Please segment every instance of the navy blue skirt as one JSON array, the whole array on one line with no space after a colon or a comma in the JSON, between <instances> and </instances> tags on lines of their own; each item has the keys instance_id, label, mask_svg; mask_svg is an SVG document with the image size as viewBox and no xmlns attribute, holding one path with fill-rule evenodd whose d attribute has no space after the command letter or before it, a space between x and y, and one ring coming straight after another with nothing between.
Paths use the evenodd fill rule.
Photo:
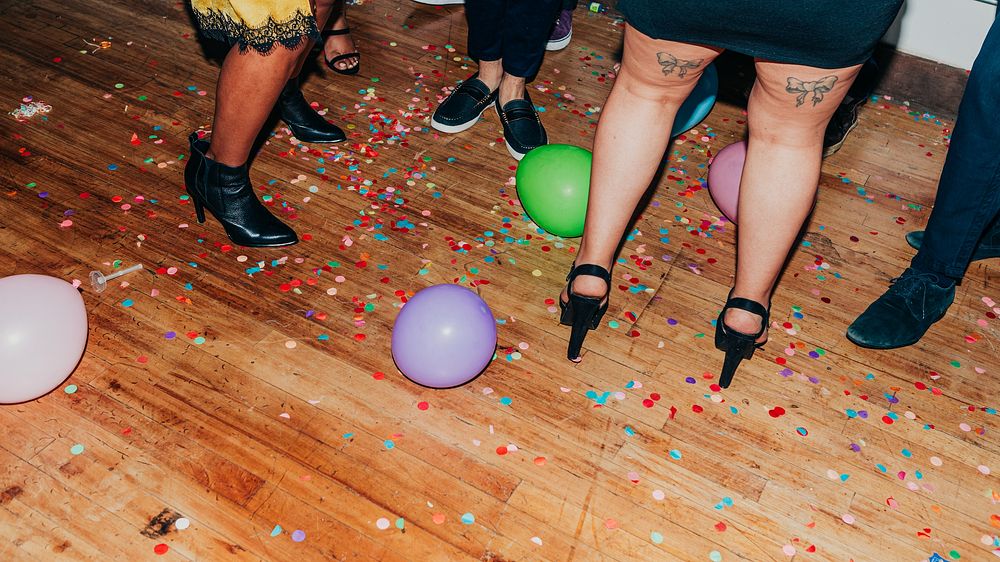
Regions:
<instances>
[{"instance_id":1,"label":"navy blue skirt","mask_svg":"<svg viewBox=\"0 0 1000 562\"><path fill-rule=\"evenodd\" d=\"M843 68L863 63L871 56L878 42L895 19L903 0L619 0L618 7L629 24L644 34L654 38L723 48L767 60L823 68Z\"/></svg>"}]
</instances>

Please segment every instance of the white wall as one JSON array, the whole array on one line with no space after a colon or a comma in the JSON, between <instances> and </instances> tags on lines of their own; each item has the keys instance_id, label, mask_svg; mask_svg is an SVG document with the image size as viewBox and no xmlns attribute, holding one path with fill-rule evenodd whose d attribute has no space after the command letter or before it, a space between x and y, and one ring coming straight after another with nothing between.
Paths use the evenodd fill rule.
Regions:
<instances>
[{"instance_id":1,"label":"white wall","mask_svg":"<svg viewBox=\"0 0 1000 562\"><path fill-rule=\"evenodd\" d=\"M906 0L899 16L884 38L885 42L895 45L900 51L960 68L970 69L996 13L996 0Z\"/></svg>"}]
</instances>

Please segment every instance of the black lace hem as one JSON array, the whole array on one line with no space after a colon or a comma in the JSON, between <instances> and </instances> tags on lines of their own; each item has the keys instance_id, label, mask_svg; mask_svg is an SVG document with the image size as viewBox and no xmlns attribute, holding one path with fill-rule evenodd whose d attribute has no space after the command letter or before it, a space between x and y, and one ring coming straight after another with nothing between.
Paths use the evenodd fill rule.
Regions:
<instances>
[{"instance_id":1,"label":"black lace hem","mask_svg":"<svg viewBox=\"0 0 1000 562\"><path fill-rule=\"evenodd\" d=\"M294 49L307 39L321 40L315 17L311 13L305 14L297 11L288 21L278 22L269 17L266 23L257 27L249 27L242 21L238 22L225 13L214 10L194 11L200 31L206 37L231 44L238 44L241 51L251 49L266 55L278 44L289 49Z\"/></svg>"}]
</instances>

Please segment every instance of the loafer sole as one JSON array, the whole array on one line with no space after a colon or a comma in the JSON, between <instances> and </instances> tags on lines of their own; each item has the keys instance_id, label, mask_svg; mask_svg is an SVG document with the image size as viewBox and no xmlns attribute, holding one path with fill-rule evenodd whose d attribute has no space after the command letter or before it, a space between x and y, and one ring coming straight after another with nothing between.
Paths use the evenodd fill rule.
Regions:
<instances>
[{"instance_id":1,"label":"loafer sole","mask_svg":"<svg viewBox=\"0 0 1000 562\"><path fill-rule=\"evenodd\" d=\"M471 128L479 121L485 111L485 107L475 118L463 123L456 125L449 125L438 121L432 116L431 123L432 128L440 132L452 134L462 132Z\"/></svg>"},{"instance_id":2,"label":"loafer sole","mask_svg":"<svg viewBox=\"0 0 1000 562\"><path fill-rule=\"evenodd\" d=\"M515 160L520 161L524 157L526 153L521 153L514 149L505 139L505 145L509 153Z\"/></svg>"}]
</instances>

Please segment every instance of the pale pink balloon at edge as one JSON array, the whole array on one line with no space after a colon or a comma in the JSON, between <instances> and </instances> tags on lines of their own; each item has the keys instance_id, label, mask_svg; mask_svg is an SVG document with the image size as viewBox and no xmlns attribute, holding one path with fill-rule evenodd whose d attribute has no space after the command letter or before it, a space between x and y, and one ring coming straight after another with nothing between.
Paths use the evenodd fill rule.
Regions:
<instances>
[{"instance_id":1,"label":"pale pink balloon at edge","mask_svg":"<svg viewBox=\"0 0 1000 562\"><path fill-rule=\"evenodd\" d=\"M737 213L739 197L739 188L747 150L747 144L744 140L726 146L715 155L709 167L708 176L708 187L712 198L721 212L733 223L737 223Z\"/></svg>"},{"instance_id":2,"label":"pale pink balloon at edge","mask_svg":"<svg viewBox=\"0 0 1000 562\"><path fill-rule=\"evenodd\" d=\"M80 293L70 284L60 279L43 275L26 274L0 278L0 404L12 404L32 400L44 395L56 388L74 371L82 356L86 345L88 329L86 310Z\"/></svg>"}]
</instances>

